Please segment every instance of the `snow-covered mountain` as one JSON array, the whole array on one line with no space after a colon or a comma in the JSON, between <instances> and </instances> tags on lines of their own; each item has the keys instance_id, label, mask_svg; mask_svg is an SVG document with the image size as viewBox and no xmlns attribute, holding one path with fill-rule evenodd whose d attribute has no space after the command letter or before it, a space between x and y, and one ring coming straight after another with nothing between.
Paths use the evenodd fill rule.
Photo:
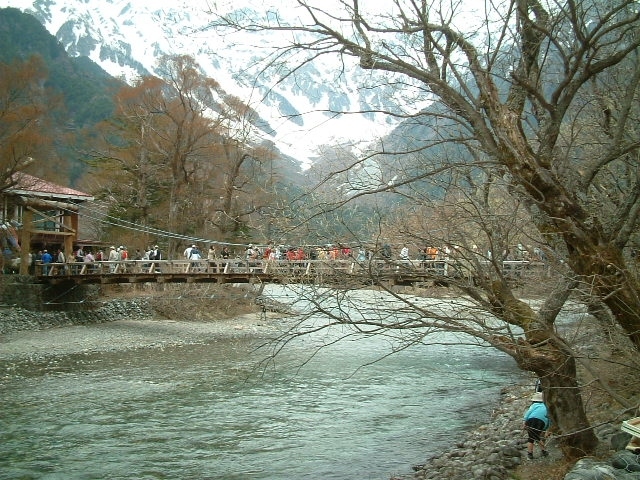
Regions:
<instances>
[{"instance_id":1,"label":"snow-covered mountain","mask_svg":"<svg viewBox=\"0 0 640 480\"><path fill-rule=\"evenodd\" d=\"M335 63L315 63L298 70L295 76L281 83L275 74L258 76L258 70L264 65L260 62L280 40L276 36L259 33L232 34L209 26L214 18L209 9L223 13L222 8L245 9L266 10L265 1L235 0L232 7L224 7L222 2L192 0L0 0L0 7L13 7L36 16L51 34L55 35L71 56L88 56L112 75L130 81L140 75L156 73L158 59L163 55L186 54L195 58L206 75L218 81L226 91L249 103L268 124L261 134L275 143L280 150L307 165L318 153L319 147L337 142L352 144L356 148L375 140L391 130L394 126L386 116L356 114L337 116L330 111L345 112L372 109L385 105L395 95L383 88L365 88L372 75L354 66L346 69L334 59ZM286 8L278 14L288 15Z\"/></svg>"}]
</instances>

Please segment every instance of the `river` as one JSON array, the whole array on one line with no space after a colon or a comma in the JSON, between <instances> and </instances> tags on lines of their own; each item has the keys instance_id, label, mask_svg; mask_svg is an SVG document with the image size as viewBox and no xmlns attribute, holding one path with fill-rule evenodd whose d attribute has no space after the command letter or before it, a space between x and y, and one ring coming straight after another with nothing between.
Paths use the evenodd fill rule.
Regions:
<instances>
[{"instance_id":1,"label":"river","mask_svg":"<svg viewBox=\"0 0 640 480\"><path fill-rule=\"evenodd\" d=\"M319 338L305 337L289 343L273 360L266 361L268 350L257 348L258 340L249 336L234 336L197 343L158 348L79 353L0 363L0 407L2 411L0 438L0 479L274 479L386 479L395 474L409 473L411 464L419 463L464 436L464 430L487 420L501 386L522 377L510 358L491 349L471 346L416 345L385 357L392 346L383 336L357 337L318 350ZM104 329L106 325L93 325L91 329Z\"/></svg>"}]
</instances>

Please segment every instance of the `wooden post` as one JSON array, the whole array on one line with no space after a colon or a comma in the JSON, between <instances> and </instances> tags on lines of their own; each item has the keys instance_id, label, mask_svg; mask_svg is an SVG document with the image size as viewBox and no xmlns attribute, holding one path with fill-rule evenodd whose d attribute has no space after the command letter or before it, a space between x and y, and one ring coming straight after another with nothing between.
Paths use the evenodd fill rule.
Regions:
<instances>
[{"instance_id":1,"label":"wooden post","mask_svg":"<svg viewBox=\"0 0 640 480\"><path fill-rule=\"evenodd\" d=\"M64 228L62 229L64 233L74 232L74 235L64 235L64 253L65 257L69 262L69 258L73 255L73 244L76 239L77 231L77 213L72 213L63 216ZM73 226L74 222L72 217L74 214L76 217L76 228L74 231ZM73 258L72 261L76 261Z\"/></svg>"},{"instance_id":2,"label":"wooden post","mask_svg":"<svg viewBox=\"0 0 640 480\"><path fill-rule=\"evenodd\" d=\"M30 258L31 246L30 247L32 224L32 212L25 208L23 208L22 225L23 223L20 241L21 249L19 275L29 275Z\"/></svg>"}]
</instances>

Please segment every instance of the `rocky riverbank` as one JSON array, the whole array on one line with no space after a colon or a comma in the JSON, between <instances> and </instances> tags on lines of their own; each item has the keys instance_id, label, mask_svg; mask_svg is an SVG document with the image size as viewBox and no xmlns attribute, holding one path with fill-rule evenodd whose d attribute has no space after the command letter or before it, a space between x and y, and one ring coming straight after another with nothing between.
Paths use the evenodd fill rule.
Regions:
<instances>
[{"instance_id":1,"label":"rocky riverbank","mask_svg":"<svg viewBox=\"0 0 640 480\"><path fill-rule=\"evenodd\" d=\"M547 441L548 457L542 457L536 447L534 460L526 460L526 436L522 429L522 415L529 405L533 390L531 385L515 385L502 389L499 403L494 410L489 422L471 429L467 436L452 444L450 449L429 459L424 464L414 465L415 474L397 477L393 480L410 480L472 479L476 480L539 479L563 478L567 480L640 480L640 456L624 450L631 436L620 431L619 426L606 424L595 429L601 442L600 459L588 458L579 461L572 467L564 461L553 436Z\"/></svg>"},{"instance_id":2,"label":"rocky riverbank","mask_svg":"<svg viewBox=\"0 0 640 480\"><path fill-rule=\"evenodd\" d=\"M147 319L152 318L154 313L148 299L134 299L130 300L113 300L102 303L100 307L94 309L70 311L36 311L13 307L0 307L0 335L4 335L12 332L37 330L74 325L88 325L115 321L125 318L133 320Z\"/></svg>"},{"instance_id":3,"label":"rocky riverbank","mask_svg":"<svg viewBox=\"0 0 640 480\"><path fill-rule=\"evenodd\" d=\"M54 355L140 348L160 348L170 345L203 342L221 336L236 335L267 336L277 334L284 324L281 315L256 311L215 321L199 319L186 320L158 319L155 301L143 298L107 300L97 308L85 311L55 312L35 312L18 308L3 308L0 312L0 360L37 359ZM522 480L544 479L585 480L640 480L640 467L639 456L624 449L629 439L628 434L621 433L618 425L605 424L595 430L603 446L599 459L583 459L574 466L565 464L553 436L548 443L549 457L542 458L537 451L534 460L526 460L526 438L522 430L522 414L529 404L532 391L532 385L517 385L504 388L488 422L472 428L465 437L455 441L447 451L431 457L423 464L414 466L414 473L394 478L403 480L468 479L499 480L516 478ZM104 328L94 329L86 326L105 322Z\"/></svg>"}]
</instances>

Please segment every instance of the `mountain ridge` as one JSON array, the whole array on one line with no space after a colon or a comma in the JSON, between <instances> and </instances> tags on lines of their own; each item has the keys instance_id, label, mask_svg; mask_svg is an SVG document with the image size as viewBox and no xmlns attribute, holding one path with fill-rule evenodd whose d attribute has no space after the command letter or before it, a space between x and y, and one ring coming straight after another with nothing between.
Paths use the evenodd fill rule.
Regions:
<instances>
[{"instance_id":1,"label":"mountain ridge","mask_svg":"<svg viewBox=\"0 0 640 480\"><path fill-rule=\"evenodd\" d=\"M336 116L336 112L372 111L392 96L382 89L360 88L368 81L365 73L356 68L345 71L320 64L306 65L284 81L272 76L257 76L255 71L264 53L250 46L268 44L261 36L240 38L222 34L210 26L211 18L203 8L182 1L169 7L151 1L105 0L100 2L76 0L5 0L4 2L36 17L63 46L70 56L88 56L114 77L129 82L137 76L155 74L157 59L164 55L188 54L196 60L206 74L220 83L225 90L250 104L268 127L261 131L279 150L306 165L318 157L321 146L347 138L355 143L372 141L388 132L393 126L389 118L378 114L353 114ZM238 4L237 9L249 7Z\"/></svg>"},{"instance_id":2,"label":"mountain ridge","mask_svg":"<svg viewBox=\"0 0 640 480\"><path fill-rule=\"evenodd\" d=\"M55 38L34 18L15 8L0 8L0 62L9 64L17 60L25 61L34 55L39 56L43 61L48 71L44 86L63 98L64 102L50 107L48 123L53 127L53 136L59 139L54 146L57 156L69 171L69 175L72 183L80 177L85 167L78 157L80 137L72 140L69 133L75 133L94 126L112 115L113 111L113 94L124 84L111 76L98 65L83 57L70 58Z\"/></svg>"}]
</instances>

